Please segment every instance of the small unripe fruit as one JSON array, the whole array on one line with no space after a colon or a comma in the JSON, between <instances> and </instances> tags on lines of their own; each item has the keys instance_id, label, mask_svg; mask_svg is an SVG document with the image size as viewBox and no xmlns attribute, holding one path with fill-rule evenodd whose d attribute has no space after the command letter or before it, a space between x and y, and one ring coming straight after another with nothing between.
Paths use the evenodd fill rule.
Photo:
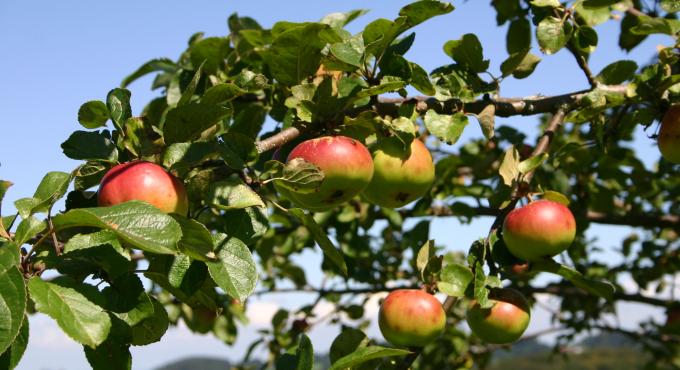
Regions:
<instances>
[{"instance_id":1,"label":"small unripe fruit","mask_svg":"<svg viewBox=\"0 0 680 370\"><path fill-rule=\"evenodd\" d=\"M518 258L528 261L536 261L548 257L555 256L568 248L574 240L576 232L576 223L573 215L567 207L560 203L547 200L540 200L532 202L525 206L514 210L508 214L504 221L503 228L503 239L509 251Z\"/></svg>"},{"instance_id":2,"label":"small unripe fruit","mask_svg":"<svg viewBox=\"0 0 680 370\"><path fill-rule=\"evenodd\" d=\"M423 196L430 189L435 177L435 168L432 157L426 146L419 140L413 140L408 150L404 149L403 144L397 137L380 140L372 149L374 166L375 168L373 178L368 186L363 192L364 197L371 203L389 208L396 208L401 207Z\"/></svg>"},{"instance_id":3,"label":"small unripe fruit","mask_svg":"<svg viewBox=\"0 0 680 370\"><path fill-rule=\"evenodd\" d=\"M370 183L374 170L373 161L367 148L360 142L354 139L343 136L328 136L304 141L295 147L290 153L287 160L301 158L317 166L324 174L324 178L317 192L308 193L299 193L277 187L280 192L298 206L315 211L323 211L348 201L362 191Z\"/></svg>"},{"instance_id":4,"label":"small unripe fruit","mask_svg":"<svg viewBox=\"0 0 680 370\"><path fill-rule=\"evenodd\" d=\"M181 181L160 166L150 162L142 161L134 161L116 165L107 172L102 179L98 192L98 206L110 206L134 200L144 201L158 208L163 212L186 215L188 211L188 200L185 188Z\"/></svg>"},{"instance_id":5,"label":"small unripe fruit","mask_svg":"<svg viewBox=\"0 0 680 370\"><path fill-rule=\"evenodd\" d=\"M443 332L446 322L446 315L439 300L425 291L404 289L391 292L382 303L379 313L379 327L386 340L395 346L422 347L434 340Z\"/></svg>"},{"instance_id":6,"label":"small unripe fruit","mask_svg":"<svg viewBox=\"0 0 680 370\"><path fill-rule=\"evenodd\" d=\"M657 142L660 151L662 155L668 162L680 164L680 104L671 106L665 114L660 126Z\"/></svg>"},{"instance_id":7,"label":"small unripe fruit","mask_svg":"<svg viewBox=\"0 0 680 370\"><path fill-rule=\"evenodd\" d=\"M467 322L472 332L481 339L489 343L498 344L506 344L511 343L520 338L528 326L530 319L530 309L529 304L525 297L519 292L513 289L498 289L491 292L490 297L495 301L493 306L488 309L482 309L480 305L475 301L473 301L467 311Z\"/></svg>"}]
</instances>

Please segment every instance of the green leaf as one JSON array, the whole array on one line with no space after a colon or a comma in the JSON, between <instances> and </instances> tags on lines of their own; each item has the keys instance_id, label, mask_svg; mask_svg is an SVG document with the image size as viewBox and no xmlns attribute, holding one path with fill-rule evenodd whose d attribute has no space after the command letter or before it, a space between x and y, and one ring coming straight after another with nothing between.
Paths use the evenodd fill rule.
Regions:
<instances>
[{"instance_id":1,"label":"green leaf","mask_svg":"<svg viewBox=\"0 0 680 370\"><path fill-rule=\"evenodd\" d=\"M399 10L399 15L406 18L406 24L409 29L433 17L449 13L454 10L454 6L446 2L428 0L426 1L417 1L403 7Z\"/></svg>"},{"instance_id":2,"label":"green leaf","mask_svg":"<svg viewBox=\"0 0 680 370\"><path fill-rule=\"evenodd\" d=\"M188 168L196 166L205 160L214 159L219 157L219 152L218 144L214 142L191 142L175 143L165 148L162 159L162 163L164 167L169 168L184 167Z\"/></svg>"},{"instance_id":3,"label":"green leaf","mask_svg":"<svg viewBox=\"0 0 680 370\"><path fill-rule=\"evenodd\" d=\"M203 261L210 260L215 258L213 239L209 230L201 223L195 220L176 214L171 215L179 224L182 230L182 237L178 243L178 247L181 252L195 259Z\"/></svg>"},{"instance_id":4,"label":"green leaf","mask_svg":"<svg viewBox=\"0 0 680 370\"><path fill-rule=\"evenodd\" d=\"M366 347L369 341L366 335L360 330L352 328L344 328L340 334L336 337L331 345L329 355L331 364L333 364L340 359L355 352L360 347Z\"/></svg>"},{"instance_id":5,"label":"green leaf","mask_svg":"<svg viewBox=\"0 0 680 370\"><path fill-rule=\"evenodd\" d=\"M7 191L7 190L14 184L8 181L0 180L0 205L1 205L5 195ZM0 237L7 239L11 239L6 228L9 227L10 223L8 222L6 226L5 223L2 216L1 218L0 216Z\"/></svg>"},{"instance_id":6,"label":"green leaf","mask_svg":"<svg viewBox=\"0 0 680 370\"><path fill-rule=\"evenodd\" d=\"M330 368L330 370L339 370L350 369L365 362L375 359L389 357L409 355L411 352L405 350L393 348L387 348L379 346L369 346L364 348L361 348L354 352L337 360Z\"/></svg>"},{"instance_id":7,"label":"green leaf","mask_svg":"<svg viewBox=\"0 0 680 370\"><path fill-rule=\"evenodd\" d=\"M52 207L53 204L64 195L73 176L72 174L61 172L48 172L41 181L32 198L23 198L16 201L15 205L23 219L35 213L45 212Z\"/></svg>"},{"instance_id":8,"label":"green leaf","mask_svg":"<svg viewBox=\"0 0 680 370\"><path fill-rule=\"evenodd\" d=\"M163 148L157 143L157 139L161 137L154 129L150 122L143 118L134 117L127 120L124 127L125 135L123 142L123 146L135 156L140 157L147 157L159 153Z\"/></svg>"},{"instance_id":9,"label":"green leaf","mask_svg":"<svg viewBox=\"0 0 680 370\"><path fill-rule=\"evenodd\" d=\"M274 180L277 185L289 190L295 191L297 193L312 193L318 190L324 178L324 173L316 165L301 158L296 158L289 161L285 164L277 161L268 161L265 165L266 171L271 173L271 180Z\"/></svg>"},{"instance_id":10,"label":"green leaf","mask_svg":"<svg viewBox=\"0 0 680 370\"><path fill-rule=\"evenodd\" d=\"M675 19L655 18L647 16L640 16L638 19L638 24L630 29L630 33L637 35L664 34L673 36L680 31L680 21Z\"/></svg>"},{"instance_id":11,"label":"green leaf","mask_svg":"<svg viewBox=\"0 0 680 370\"><path fill-rule=\"evenodd\" d=\"M623 0L584 0L583 2L583 6L587 8L593 8L606 7L617 3Z\"/></svg>"},{"instance_id":12,"label":"green leaf","mask_svg":"<svg viewBox=\"0 0 680 370\"><path fill-rule=\"evenodd\" d=\"M65 244L63 252L64 256L61 260L66 260L70 259L79 264L93 264L100 267L109 274L110 278L115 278L131 269L130 256L128 251L123 248L115 233L108 230L101 231L88 234L77 234L69 239Z\"/></svg>"},{"instance_id":13,"label":"green leaf","mask_svg":"<svg viewBox=\"0 0 680 370\"><path fill-rule=\"evenodd\" d=\"M213 207L224 210L242 209L249 207L265 207L264 203L259 195L251 188L245 184L238 178L233 177L225 180L214 182L211 184L205 197L206 203Z\"/></svg>"},{"instance_id":14,"label":"green leaf","mask_svg":"<svg viewBox=\"0 0 680 370\"><path fill-rule=\"evenodd\" d=\"M559 0L531 0L531 4L538 7L551 7L555 8L561 6L561 4Z\"/></svg>"},{"instance_id":15,"label":"green leaf","mask_svg":"<svg viewBox=\"0 0 680 370\"><path fill-rule=\"evenodd\" d=\"M241 240L219 233L213 236L217 254L217 260L206 263L210 274L215 282L225 293L242 302L254 291L258 281L257 269L251 253L247 246Z\"/></svg>"},{"instance_id":16,"label":"green leaf","mask_svg":"<svg viewBox=\"0 0 680 370\"><path fill-rule=\"evenodd\" d=\"M629 60L622 60L610 64L603 69L596 77L597 80L605 84L619 84L633 78L637 69L637 63Z\"/></svg>"},{"instance_id":17,"label":"green leaf","mask_svg":"<svg viewBox=\"0 0 680 370\"><path fill-rule=\"evenodd\" d=\"M163 128L163 134L166 144L191 141L199 137L202 132L217 124L231 114L232 110L223 106L200 103L188 103L188 104L168 110Z\"/></svg>"},{"instance_id":18,"label":"green leaf","mask_svg":"<svg viewBox=\"0 0 680 370\"><path fill-rule=\"evenodd\" d=\"M116 147L109 136L103 132L75 131L69 137L66 141L61 144L62 151L68 158L79 160L89 160L100 159L110 161L116 161L118 157L118 152Z\"/></svg>"},{"instance_id":19,"label":"green leaf","mask_svg":"<svg viewBox=\"0 0 680 370\"><path fill-rule=\"evenodd\" d=\"M545 54L553 54L555 53L565 46L568 41L570 36L570 32L567 32L567 24L560 19L552 16L548 16L539 22L536 32L539 45Z\"/></svg>"},{"instance_id":20,"label":"green leaf","mask_svg":"<svg viewBox=\"0 0 680 370\"><path fill-rule=\"evenodd\" d=\"M265 60L269 67L274 78L284 85L293 86L299 84L302 80L315 73L320 65L321 57L321 50L329 43L334 43L342 41L333 29L329 25L318 23L302 23L294 24L286 30L276 35L269 50L266 54Z\"/></svg>"},{"instance_id":21,"label":"green leaf","mask_svg":"<svg viewBox=\"0 0 680 370\"><path fill-rule=\"evenodd\" d=\"M541 58L531 53L527 53L516 68L515 67L512 73L514 75L512 76L518 79L522 79L527 77L532 74L537 66L541 60Z\"/></svg>"},{"instance_id":22,"label":"green leaf","mask_svg":"<svg viewBox=\"0 0 680 370\"><path fill-rule=\"evenodd\" d=\"M149 297L153 308L153 314L152 314L131 328L131 333L132 337L131 344L137 346L146 345L160 341L160 340L167 330L169 325L169 321L167 312L164 306L158 301L152 297Z\"/></svg>"},{"instance_id":23,"label":"green leaf","mask_svg":"<svg viewBox=\"0 0 680 370\"><path fill-rule=\"evenodd\" d=\"M590 293L610 301L612 300L615 292L615 287L610 283L596 280L584 277L580 272L564 265L562 265L552 260L543 260L541 261L533 262L531 266L532 270L548 272L559 275L573 283L576 286Z\"/></svg>"},{"instance_id":24,"label":"green leaf","mask_svg":"<svg viewBox=\"0 0 680 370\"><path fill-rule=\"evenodd\" d=\"M78 121L84 128L92 129L104 126L109 118L109 112L105 103L98 100L89 101L80 106L78 113Z\"/></svg>"},{"instance_id":25,"label":"green leaf","mask_svg":"<svg viewBox=\"0 0 680 370\"><path fill-rule=\"evenodd\" d=\"M7 351L15 340L21 329L25 318L26 302L26 290L22 274L17 267L19 260L19 247L14 243L8 243L4 244L0 244L0 353Z\"/></svg>"},{"instance_id":26,"label":"green leaf","mask_svg":"<svg viewBox=\"0 0 680 370\"><path fill-rule=\"evenodd\" d=\"M383 94L389 92L396 91L406 86L406 82L396 77L390 76L386 76L381 79L379 84L360 91L355 95L355 98L358 99L371 96Z\"/></svg>"},{"instance_id":27,"label":"green leaf","mask_svg":"<svg viewBox=\"0 0 680 370\"><path fill-rule=\"evenodd\" d=\"M531 26L529 20L523 17L511 21L506 37L506 48L508 53L512 55L513 54L529 50L531 46Z\"/></svg>"},{"instance_id":28,"label":"green leaf","mask_svg":"<svg viewBox=\"0 0 680 370\"><path fill-rule=\"evenodd\" d=\"M430 79L428 74L422 67L415 63L409 62L410 67L412 72L410 82L412 86L422 93L428 95L435 95L436 91Z\"/></svg>"},{"instance_id":29,"label":"green leaf","mask_svg":"<svg viewBox=\"0 0 680 370\"><path fill-rule=\"evenodd\" d=\"M495 104L487 104L476 116L477 118L483 133L486 138L489 139L493 138L495 134Z\"/></svg>"},{"instance_id":30,"label":"green leaf","mask_svg":"<svg viewBox=\"0 0 680 370\"><path fill-rule=\"evenodd\" d=\"M220 70L224 69L225 60L230 52L229 39L226 37L209 37L194 43L190 48L190 56L193 67L197 69L199 65L203 65L203 68L207 74L215 75Z\"/></svg>"},{"instance_id":31,"label":"green leaf","mask_svg":"<svg viewBox=\"0 0 680 370\"><path fill-rule=\"evenodd\" d=\"M245 91L238 86L232 83L222 83L211 87L205 92L201 98L201 103L208 105L212 105L223 104L228 102L246 93Z\"/></svg>"},{"instance_id":32,"label":"green leaf","mask_svg":"<svg viewBox=\"0 0 680 370\"><path fill-rule=\"evenodd\" d=\"M545 191L540 195L544 199L549 200L560 203L566 206L569 206L570 202L568 198L564 195L563 194L556 191L555 191L547 190L549 191Z\"/></svg>"},{"instance_id":33,"label":"green leaf","mask_svg":"<svg viewBox=\"0 0 680 370\"><path fill-rule=\"evenodd\" d=\"M129 348L129 344L120 343L112 339L108 339L95 348L92 348L88 346L83 347L88 362L93 370L130 370L132 367L132 357Z\"/></svg>"},{"instance_id":34,"label":"green leaf","mask_svg":"<svg viewBox=\"0 0 680 370\"><path fill-rule=\"evenodd\" d=\"M640 22L639 17L626 13L623 18L621 22L621 31L619 37L618 43L621 48L627 51L631 50L638 45L648 37L647 35L638 35L632 32L633 28L635 28Z\"/></svg>"},{"instance_id":35,"label":"green leaf","mask_svg":"<svg viewBox=\"0 0 680 370\"><path fill-rule=\"evenodd\" d=\"M426 280L425 273L426 268L429 262L435 255L435 249L434 240L428 240L419 250L417 254L416 261L416 267L421 274L421 278L424 282Z\"/></svg>"},{"instance_id":36,"label":"green leaf","mask_svg":"<svg viewBox=\"0 0 680 370\"><path fill-rule=\"evenodd\" d=\"M446 143L451 144L455 143L458 139L467 125L468 123L468 117L459 112L452 115L439 114L432 110L428 110L424 117L424 122L425 126L430 133Z\"/></svg>"},{"instance_id":37,"label":"green leaf","mask_svg":"<svg viewBox=\"0 0 680 370\"><path fill-rule=\"evenodd\" d=\"M22 220L22 221L17 228L14 240L17 245L22 245L35 236L39 233L46 230L47 226L47 223L34 217L30 216Z\"/></svg>"},{"instance_id":38,"label":"green leaf","mask_svg":"<svg viewBox=\"0 0 680 370\"><path fill-rule=\"evenodd\" d=\"M671 13L679 12L680 10L680 1L678 0L661 0L660 4L663 9L668 12Z\"/></svg>"},{"instance_id":39,"label":"green leaf","mask_svg":"<svg viewBox=\"0 0 680 370\"><path fill-rule=\"evenodd\" d=\"M29 321L27 317L25 317L19 333L14 340L10 347L6 349L4 353L0 357L0 368L10 370L16 368L22 358L28 343L29 335Z\"/></svg>"},{"instance_id":40,"label":"green leaf","mask_svg":"<svg viewBox=\"0 0 680 370\"><path fill-rule=\"evenodd\" d=\"M194 75L185 88L175 106L180 106L185 105L191 101L195 92L202 75L202 72L205 61L199 63Z\"/></svg>"},{"instance_id":41,"label":"green leaf","mask_svg":"<svg viewBox=\"0 0 680 370\"><path fill-rule=\"evenodd\" d=\"M459 40L451 40L446 42L443 50L459 64L475 72L480 73L486 71L489 66L489 61L483 59L483 50L480 42L476 35L472 34L466 34Z\"/></svg>"},{"instance_id":42,"label":"green leaf","mask_svg":"<svg viewBox=\"0 0 680 370\"><path fill-rule=\"evenodd\" d=\"M131 93L129 90L117 88L110 91L107 96L106 104L112 121L115 127L121 132L125 122L132 116L130 103Z\"/></svg>"},{"instance_id":43,"label":"green leaf","mask_svg":"<svg viewBox=\"0 0 680 370\"><path fill-rule=\"evenodd\" d=\"M326 24L334 28L342 28L355 19L362 15L366 14L369 11L365 9L358 9L347 12L339 12L331 13L323 17L320 21L320 23Z\"/></svg>"},{"instance_id":44,"label":"green leaf","mask_svg":"<svg viewBox=\"0 0 680 370\"><path fill-rule=\"evenodd\" d=\"M519 157L519 153L513 145L508 148L505 153L503 159L499 168L499 173L502 178L505 185L511 186L518 177L520 173L519 166L520 162Z\"/></svg>"},{"instance_id":45,"label":"green leaf","mask_svg":"<svg viewBox=\"0 0 680 370\"><path fill-rule=\"evenodd\" d=\"M549 153L541 153L541 154L534 156L522 161L518 165L518 169L521 174L526 174L534 170L543 164L549 157Z\"/></svg>"},{"instance_id":46,"label":"green leaf","mask_svg":"<svg viewBox=\"0 0 680 370\"><path fill-rule=\"evenodd\" d=\"M252 245L265 234L268 229L268 218L266 209L258 207L252 207L244 209L227 211L222 215L224 232L243 241L246 245Z\"/></svg>"},{"instance_id":47,"label":"green leaf","mask_svg":"<svg viewBox=\"0 0 680 370\"><path fill-rule=\"evenodd\" d=\"M463 297L468 287L473 280L474 276L468 267L458 264L448 264L440 271L440 281L437 282L437 287L439 291L449 296L456 297Z\"/></svg>"},{"instance_id":48,"label":"green leaf","mask_svg":"<svg viewBox=\"0 0 680 370\"><path fill-rule=\"evenodd\" d=\"M181 237L181 229L178 223L171 217L163 213L155 207L147 203L139 201L131 201L122 204L106 207L73 209L64 214L57 215L54 219L54 225L57 230L80 226L90 226L112 231L122 240L141 250L161 254L176 254L176 245Z\"/></svg>"},{"instance_id":49,"label":"green leaf","mask_svg":"<svg viewBox=\"0 0 680 370\"><path fill-rule=\"evenodd\" d=\"M54 319L65 333L78 342L94 348L105 341L112 326L110 318L103 308L95 304L78 291L72 288L55 283L43 281L38 277L32 277L27 284L32 299L35 303L36 310L49 316Z\"/></svg>"},{"instance_id":50,"label":"green leaf","mask_svg":"<svg viewBox=\"0 0 680 370\"><path fill-rule=\"evenodd\" d=\"M348 271L342 252L335 247L328 237L326 233L323 229L314 219L311 215L298 208L293 208L288 211L300 220L310 232L312 236L322 250L325 256L338 267L340 271L344 276L348 276Z\"/></svg>"},{"instance_id":51,"label":"green leaf","mask_svg":"<svg viewBox=\"0 0 680 370\"><path fill-rule=\"evenodd\" d=\"M574 33L571 45L572 45L579 51L584 54L589 54L596 50L599 40L597 32L592 28L588 26L582 26L578 28Z\"/></svg>"},{"instance_id":52,"label":"green leaf","mask_svg":"<svg viewBox=\"0 0 680 370\"><path fill-rule=\"evenodd\" d=\"M153 59L147 62L141 66L134 72L123 79L121 83L121 88L124 88L134 81L147 74L158 71L166 72L171 73L177 71L178 67L172 60L165 58L161 58L157 59Z\"/></svg>"},{"instance_id":53,"label":"green leaf","mask_svg":"<svg viewBox=\"0 0 680 370\"><path fill-rule=\"evenodd\" d=\"M333 57L342 62L359 69L362 65L362 58L363 56L361 51L347 41L345 42L335 43L330 46L329 50ZM363 49L363 44L361 44L361 49Z\"/></svg>"}]
</instances>

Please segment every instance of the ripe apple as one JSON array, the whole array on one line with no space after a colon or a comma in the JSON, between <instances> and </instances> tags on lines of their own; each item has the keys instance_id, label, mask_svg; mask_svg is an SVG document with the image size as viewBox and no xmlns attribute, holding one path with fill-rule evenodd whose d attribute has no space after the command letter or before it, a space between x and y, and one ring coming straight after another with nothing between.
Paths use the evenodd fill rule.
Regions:
<instances>
[{"instance_id":1,"label":"ripe apple","mask_svg":"<svg viewBox=\"0 0 680 370\"><path fill-rule=\"evenodd\" d=\"M161 166L145 161L134 161L116 165L107 172L102 179L98 193L98 206L109 206L133 200L144 201L158 208L163 212L187 215L189 205L186 191L182 182L174 176L166 171Z\"/></svg>"},{"instance_id":2,"label":"ripe apple","mask_svg":"<svg viewBox=\"0 0 680 370\"><path fill-rule=\"evenodd\" d=\"M575 237L576 227L574 216L568 208L560 203L548 200L537 200L523 207L514 210L508 214L504 221L503 228L503 239L510 252L517 257L527 261L536 261L546 257L551 257L560 253L568 248L572 243Z\"/></svg>"},{"instance_id":3,"label":"ripe apple","mask_svg":"<svg viewBox=\"0 0 680 370\"><path fill-rule=\"evenodd\" d=\"M664 116L660 126L657 143L662 156L668 161L672 163L680 164L680 104L670 107Z\"/></svg>"},{"instance_id":4,"label":"ripe apple","mask_svg":"<svg viewBox=\"0 0 680 370\"><path fill-rule=\"evenodd\" d=\"M446 315L440 301L426 291L411 289L404 289L391 292L384 300L379 311L379 327L386 340L396 346L421 347L436 339L443 331L446 323Z\"/></svg>"},{"instance_id":5,"label":"ripe apple","mask_svg":"<svg viewBox=\"0 0 680 370\"><path fill-rule=\"evenodd\" d=\"M372 149L373 159L375 169L373 178L363 194L368 201L374 204L389 208L397 208L405 205L424 195L430 189L435 177L435 168L432 157L426 146L419 140L413 140L408 150L404 149L403 144L397 137L380 140Z\"/></svg>"},{"instance_id":6,"label":"ripe apple","mask_svg":"<svg viewBox=\"0 0 680 370\"><path fill-rule=\"evenodd\" d=\"M490 295L490 298L495 301L493 307L484 310L476 301L472 301L470 306L467 311L466 319L468 324L475 335L486 342L496 344L506 344L511 343L520 338L528 326L530 319L530 307L528 302L524 296L519 292L513 289L506 288L493 290Z\"/></svg>"},{"instance_id":7,"label":"ripe apple","mask_svg":"<svg viewBox=\"0 0 680 370\"><path fill-rule=\"evenodd\" d=\"M344 136L327 136L304 141L296 146L289 154L287 160L301 158L317 166L324 174L324 178L317 192L301 193L277 187L280 193L291 200L295 205L314 211L324 211L349 200L362 191L370 182L374 171L374 167L370 152L360 141Z\"/></svg>"}]
</instances>

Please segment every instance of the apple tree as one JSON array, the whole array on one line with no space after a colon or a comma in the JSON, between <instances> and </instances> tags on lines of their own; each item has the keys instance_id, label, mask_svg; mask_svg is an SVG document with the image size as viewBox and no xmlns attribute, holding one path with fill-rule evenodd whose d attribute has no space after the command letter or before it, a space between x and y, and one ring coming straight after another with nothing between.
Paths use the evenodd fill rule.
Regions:
<instances>
[{"instance_id":1,"label":"apple tree","mask_svg":"<svg viewBox=\"0 0 680 370\"><path fill-rule=\"evenodd\" d=\"M256 349L268 351L268 369L313 369L314 354L330 353L331 369L453 369L484 368L495 350L538 333L524 333L537 293L561 298L553 319L559 345L593 331L618 332L635 339L650 353L650 368L680 368L680 307L672 298L641 293L644 288L664 288L680 269L680 107L680 61L678 0L493 0L498 26L507 26L507 58L493 71L475 34L462 34L442 45L451 62L430 71L407 59L415 26L454 11L452 4L427 0L405 5L393 19L375 19L355 35L344 27L366 11L331 14L317 22L279 22L267 30L250 17L229 16L229 34L219 37L191 36L186 50L176 58L149 60L107 93L97 91L78 110L79 127L61 144L65 156L83 162L71 172L47 172L33 195L12 199L18 212L0 217L0 364L12 370L19 362L28 342L28 316L38 311L52 317L69 337L81 344L93 369L131 369L130 348L160 341L169 326L184 322L193 332L210 333L229 345L236 340L250 295L299 290L316 296L316 300L293 311L280 310L244 358ZM564 48L590 84L582 89L549 96L506 97L500 93L505 80L527 78L547 58ZM643 66L629 60L614 60L600 71L591 71L588 57L599 44L595 26L605 22L620 23L619 46L629 52L651 34L667 34L675 43L649 50L650 62ZM486 216L494 219L491 228L463 253L447 251L447 240L429 240L430 223L439 216L469 223ZM584 234L592 224L628 225L630 231L609 265L593 257L599 247ZM667 322L643 321L635 331L610 320L620 302L633 302L667 310ZM314 308L325 301L334 305L330 317L340 330L330 349L313 345L306 333L324 320L314 316ZM131 107L128 84L147 74L156 75L151 87L160 94L143 107ZM378 318L385 338L368 336L364 304L374 293L389 293ZM526 128L495 124L495 117L536 116L540 133L535 143L527 140ZM641 131L661 152L649 169L630 144ZM325 256L320 266L301 266L291 257L315 248ZM471 120L478 123L485 137L453 146ZM305 269L323 271L324 281L307 281ZM11 181L1 181L0 199L11 193ZM639 288L625 287L626 279Z\"/></svg>"}]
</instances>

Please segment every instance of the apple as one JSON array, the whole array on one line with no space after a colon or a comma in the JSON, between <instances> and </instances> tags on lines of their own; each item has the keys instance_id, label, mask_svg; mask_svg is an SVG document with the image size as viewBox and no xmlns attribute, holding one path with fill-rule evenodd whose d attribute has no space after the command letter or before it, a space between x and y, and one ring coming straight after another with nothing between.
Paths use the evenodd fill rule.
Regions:
<instances>
[{"instance_id":1,"label":"apple","mask_svg":"<svg viewBox=\"0 0 680 370\"><path fill-rule=\"evenodd\" d=\"M496 289L491 292L490 297L494 302L492 307L488 309L483 309L476 301L472 301L467 311L466 318L468 324L472 332L481 339L489 343L498 344L506 344L511 343L520 338L528 326L530 319L530 307L528 302L524 296L519 292L513 289L506 288L504 289Z\"/></svg>"},{"instance_id":2,"label":"apple","mask_svg":"<svg viewBox=\"0 0 680 370\"><path fill-rule=\"evenodd\" d=\"M444 329L446 322L446 314L439 300L425 291L412 289L402 289L391 292L384 300L379 311L379 327L386 340L395 346L422 347L440 336Z\"/></svg>"},{"instance_id":3,"label":"apple","mask_svg":"<svg viewBox=\"0 0 680 370\"><path fill-rule=\"evenodd\" d=\"M426 146L419 140L413 140L407 151L402 143L396 136L378 141L372 149L373 159L375 169L373 177L369 185L362 193L369 202L383 207L392 208L401 207L423 196L430 188L435 178L435 168L432 157Z\"/></svg>"},{"instance_id":4,"label":"apple","mask_svg":"<svg viewBox=\"0 0 680 370\"><path fill-rule=\"evenodd\" d=\"M298 206L313 211L325 211L349 200L361 192L369 183L373 177L374 167L371 155L367 148L360 141L344 136L327 136L304 141L296 146L289 154L287 160L290 161L296 158L301 158L317 166L324 174L324 178L319 187L318 191L310 193L301 193L278 186L279 192Z\"/></svg>"},{"instance_id":5,"label":"apple","mask_svg":"<svg viewBox=\"0 0 680 370\"><path fill-rule=\"evenodd\" d=\"M186 191L182 182L157 164L144 161L134 161L116 165L107 172L102 179L98 192L98 206L110 206L133 200L144 201L158 208L165 213L187 214L189 205Z\"/></svg>"},{"instance_id":6,"label":"apple","mask_svg":"<svg viewBox=\"0 0 680 370\"><path fill-rule=\"evenodd\" d=\"M669 162L673 163L680 164L680 104L671 106L665 114L660 125L657 143L662 156Z\"/></svg>"},{"instance_id":7,"label":"apple","mask_svg":"<svg viewBox=\"0 0 680 370\"><path fill-rule=\"evenodd\" d=\"M510 252L518 258L528 261L536 261L546 257L552 257L567 249L573 242L576 232L576 223L573 215L567 207L560 203L548 200L537 200L523 207L515 209L506 216L503 226L503 239Z\"/></svg>"}]
</instances>

